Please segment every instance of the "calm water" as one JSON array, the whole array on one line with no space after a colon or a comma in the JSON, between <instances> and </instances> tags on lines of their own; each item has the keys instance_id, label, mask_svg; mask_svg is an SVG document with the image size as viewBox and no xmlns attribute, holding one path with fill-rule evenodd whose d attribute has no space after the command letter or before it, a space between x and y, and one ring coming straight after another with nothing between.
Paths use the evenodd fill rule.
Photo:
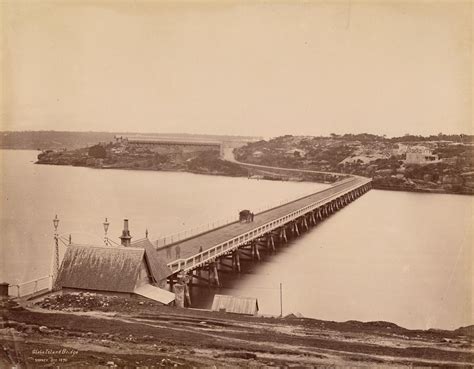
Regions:
<instances>
[{"instance_id":1,"label":"calm water","mask_svg":"<svg viewBox=\"0 0 474 369\"><path fill-rule=\"evenodd\" d=\"M454 328L472 323L472 234L473 198L451 195L416 194L372 190L301 237L259 263L246 263L242 274L236 278L224 277L225 289L209 291L205 288L193 289L193 302L199 306L210 307L213 292L258 297L261 314L280 314L279 283L283 284L283 314L298 312L306 316L329 320L390 321L409 328ZM108 235L117 240L122 228L122 218L130 218L132 237L141 238L148 227L152 239L232 215L242 208L257 209L325 186L312 184L265 181L175 173L112 170L32 165L38 152L2 150L1 154L2 234L2 260L0 278L12 283L48 274L51 262L52 240L52 219L57 212L60 219L60 231L79 243L100 243L103 237L102 219L107 216L111 224Z\"/></svg>"}]
</instances>

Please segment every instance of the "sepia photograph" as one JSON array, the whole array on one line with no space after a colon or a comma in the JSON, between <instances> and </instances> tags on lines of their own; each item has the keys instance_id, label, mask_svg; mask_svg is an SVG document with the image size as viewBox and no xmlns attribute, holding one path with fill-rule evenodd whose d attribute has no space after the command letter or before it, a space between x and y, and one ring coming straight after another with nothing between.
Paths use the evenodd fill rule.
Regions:
<instances>
[{"instance_id":1,"label":"sepia photograph","mask_svg":"<svg viewBox=\"0 0 474 369\"><path fill-rule=\"evenodd\" d=\"M473 254L474 230L473 40L474 2L455 0L273 0L0 0L0 368L351 368L434 367L465 368L474 366Z\"/></svg>"}]
</instances>

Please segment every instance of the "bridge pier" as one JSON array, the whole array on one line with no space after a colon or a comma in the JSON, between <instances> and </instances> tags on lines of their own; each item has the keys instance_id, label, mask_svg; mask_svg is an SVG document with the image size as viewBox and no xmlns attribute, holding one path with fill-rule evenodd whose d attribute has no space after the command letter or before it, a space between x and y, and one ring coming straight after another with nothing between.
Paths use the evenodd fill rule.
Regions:
<instances>
[{"instance_id":1,"label":"bridge pier","mask_svg":"<svg viewBox=\"0 0 474 369\"><path fill-rule=\"evenodd\" d=\"M239 249L236 249L232 254L232 268L235 272L236 270L240 273L241 272L240 259L240 253Z\"/></svg>"},{"instance_id":2,"label":"bridge pier","mask_svg":"<svg viewBox=\"0 0 474 369\"><path fill-rule=\"evenodd\" d=\"M286 231L286 227L283 227L283 238L285 241L286 244L288 241L287 233Z\"/></svg>"},{"instance_id":3,"label":"bridge pier","mask_svg":"<svg viewBox=\"0 0 474 369\"><path fill-rule=\"evenodd\" d=\"M219 276L218 265L216 261L214 264L213 262L213 275L215 283L217 287L221 287Z\"/></svg>"},{"instance_id":4,"label":"bridge pier","mask_svg":"<svg viewBox=\"0 0 474 369\"><path fill-rule=\"evenodd\" d=\"M323 210L324 219L325 218L327 218L329 214L329 207L328 205L324 205Z\"/></svg>"},{"instance_id":5,"label":"bridge pier","mask_svg":"<svg viewBox=\"0 0 474 369\"><path fill-rule=\"evenodd\" d=\"M255 258L259 261L261 260L257 242L253 241L252 241L251 245L252 259L256 259Z\"/></svg>"},{"instance_id":6,"label":"bridge pier","mask_svg":"<svg viewBox=\"0 0 474 369\"><path fill-rule=\"evenodd\" d=\"M322 212L321 208L317 208L316 218L319 222L320 221L323 219L322 216Z\"/></svg>"},{"instance_id":7,"label":"bridge pier","mask_svg":"<svg viewBox=\"0 0 474 369\"><path fill-rule=\"evenodd\" d=\"M297 222L296 221L293 223L294 231L298 237L300 234Z\"/></svg>"},{"instance_id":8,"label":"bridge pier","mask_svg":"<svg viewBox=\"0 0 474 369\"><path fill-rule=\"evenodd\" d=\"M270 234L269 236L269 240L271 247L272 251L275 252L276 252L276 250L274 240L273 235Z\"/></svg>"},{"instance_id":9,"label":"bridge pier","mask_svg":"<svg viewBox=\"0 0 474 369\"><path fill-rule=\"evenodd\" d=\"M189 290L190 276L186 272L182 271L177 275L177 282L175 286L174 290L176 297L176 303L178 307L184 307L188 306L188 307L192 306L190 294Z\"/></svg>"},{"instance_id":10,"label":"bridge pier","mask_svg":"<svg viewBox=\"0 0 474 369\"><path fill-rule=\"evenodd\" d=\"M208 265L208 286L210 289L214 285L218 287L221 287L220 283L218 270L216 260Z\"/></svg>"},{"instance_id":11,"label":"bridge pier","mask_svg":"<svg viewBox=\"0 0 474 369\"><path fill-rule=\"evenodd\" d=\"M303 219L303 223L307 231L308 230L309 230L308 222L307 221L306 216L304 216Z\"/></svg>"}]
</instances>

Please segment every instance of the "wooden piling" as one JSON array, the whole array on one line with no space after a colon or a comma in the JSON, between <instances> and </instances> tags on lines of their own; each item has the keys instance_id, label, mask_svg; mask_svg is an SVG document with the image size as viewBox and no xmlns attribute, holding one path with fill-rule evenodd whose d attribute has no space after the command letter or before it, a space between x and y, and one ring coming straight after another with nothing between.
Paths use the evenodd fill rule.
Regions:
<instances>
[{"instance_id":1,"label":"wooden piling","mask_svg":"<svg viewBox=\"0 0 474 369\"><path fill-rule=\"evenodd\" d=\"M240 257L240 253L238 248L234 253L235 253L235 259L237 271L240 273L241 272Z\"/></svg>"},{"instance_id":2,"label":"wooden piling","mask_svg":"<svg viewBox=\"0 0 474 369\"><path fill-rule=\"evenodd\" d=\"M214 280L217 287L221 287L221 285L219 280L219 276L217 267L217 263L214 262L213 265Z\"/></svg>"},{"instance_id":3,"label":"wooden piling","mask_svg":"<svg viewBox=\"0 0 474 369\"><path fill-rule=\"evenodd\" d=\"M255 254L257 258L258 262L259 261L261 260L259 250L258 244L256 242L255 245Z\"/></svg>"}]
</instances>

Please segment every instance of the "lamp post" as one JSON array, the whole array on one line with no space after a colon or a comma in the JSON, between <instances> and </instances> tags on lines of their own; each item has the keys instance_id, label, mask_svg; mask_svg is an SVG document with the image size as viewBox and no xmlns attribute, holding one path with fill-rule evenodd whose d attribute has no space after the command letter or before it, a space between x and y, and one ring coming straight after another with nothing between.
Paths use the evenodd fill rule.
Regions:
<instances>
[{"instance_id":1,"label":"lamp post","mask_svg":"<svg viewBox=\"0 0 474 369\"><path fill-rule=\"evenodd\" d=\"M105 222L103 223L104 231L104 242L106 246L109 246L109 242L107 234L110 223L108 222L107 218L105 218Z\"/></svg>"},{"instance_id":2,"label":"lamp post","mask_svg":"<svg viewBox=\"0 0 474 369\"><path fill-rule=\"evenodd\" d=\"M58 275L59 267L59 244L58 246L59 236L58 231L59 219L57 215L56 214L54 220L53 218L54 234L55 246L54 255L54 259L52 277L52 289L55 290L56 288L56 280Z\"/></svg>"}]
</instances>

